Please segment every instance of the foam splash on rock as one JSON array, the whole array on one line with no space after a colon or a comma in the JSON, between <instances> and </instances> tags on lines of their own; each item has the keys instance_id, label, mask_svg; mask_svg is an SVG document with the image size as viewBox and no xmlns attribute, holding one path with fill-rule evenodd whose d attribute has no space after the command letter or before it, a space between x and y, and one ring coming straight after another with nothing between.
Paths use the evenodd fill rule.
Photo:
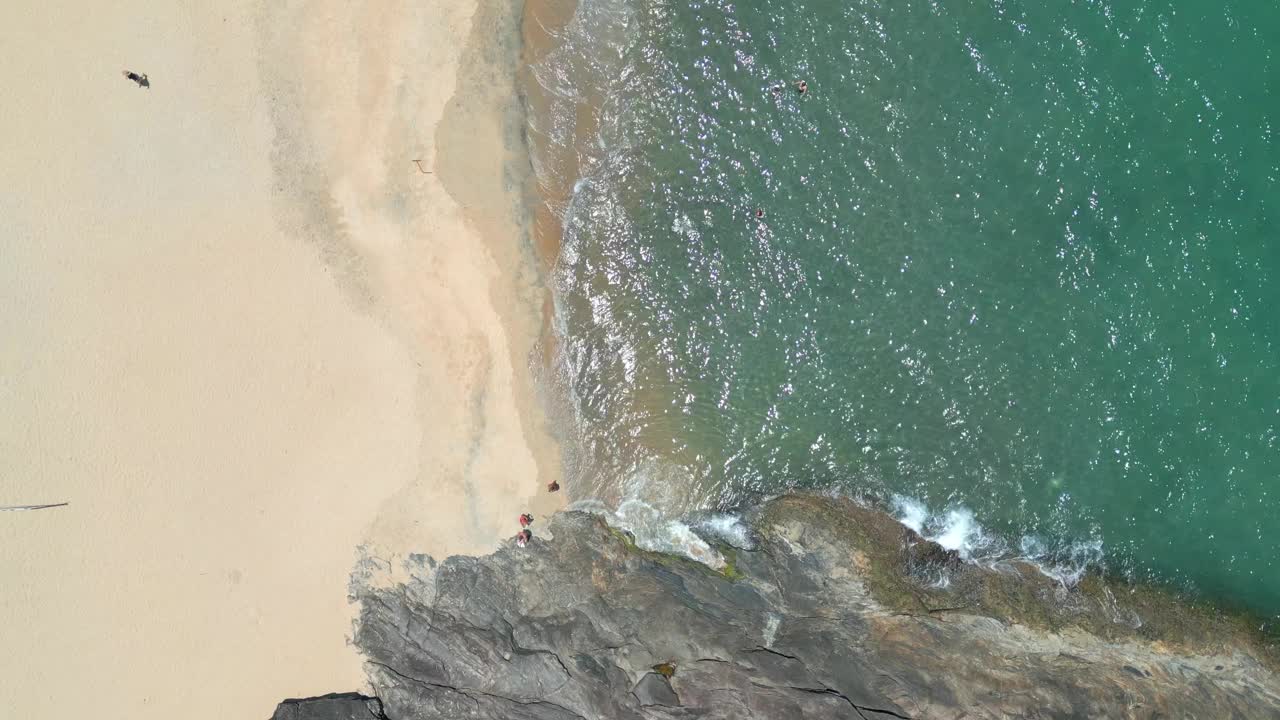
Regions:
<instances>
[{"instance_id":1,"label":"foam splash on rock","mask_svg":"<svg viewBox=\"0 0 1280 720\"><path fill-rule=\"evenodd\" d=\"M702 537L712 538L722 541L735 548L746 550L754 550L758 542L749 527L738 514L718 512L716 513L707 513L697 517L691 521L691 528Z\"/></svg>"},{"instance_id":2,"label":"foam splash on rock","mask_svg":"<svg viewBox=\"0 0 1280 720\"><path fill-rule=\"evenodd\" d=\"M655 552L678 555L697 561L717 570L723 569L727 564L725 558L683 520L669 517L653 506L639 499L624 500L614 511L598 500L581 501L573 504L570 509L586 511L600 516L611 526L628 533L638 548Z\"/></svg>"},{"instance_id":3,"label":"foam splash on rock","mask_svg":"<svg viewBox=\"0 0 1280 720\"><path fill-rule=\"evenodd\" d=\"M1103 541L1096 537L1070 543L1058 547L1038 536L1029 535L1021 538L1019 559L1029 562L1047 576L1056 580L1065 587L1073 587L1081 581L1089 570L1101 566L1104 556Z\"/></svg>"},{"instance_id":4,"label":"foam splash on rock","mask_svg":"<svg viewBox=\"0 0 1280 720\"><path fill-rule=\"evenodd\" d=\"M971 510L963 506L953 505L936 512L920 499L896 494L890 501L891 513L899 522L947 550L955 551L963 561L990 564L1005 560L1021 560L1029 563L1065 587L1075 587L1091 569L1101 568L1104 557L1104 546L1101 538L1093 537L1069 542L1053 541L1038 535L1026 535L1019 539L1018 549L1014 550L1004 541L983 528Z\"/></svg>"},{"instance_id":5,"label":"foam splash on rock","mask_svg":"<svg viewBox=\"0 0 1280 720\"><path fill-rule=\"evenodd\" d=\"M952 506L940 512L933 512L920 500L896 494L890 503L896 519L922 536L948 550L954 551L964 560L974 562L998 559L1006 550L1004 542L987 532L976 519L972 511L962 506Z\"/></svg>"}]
</instances>

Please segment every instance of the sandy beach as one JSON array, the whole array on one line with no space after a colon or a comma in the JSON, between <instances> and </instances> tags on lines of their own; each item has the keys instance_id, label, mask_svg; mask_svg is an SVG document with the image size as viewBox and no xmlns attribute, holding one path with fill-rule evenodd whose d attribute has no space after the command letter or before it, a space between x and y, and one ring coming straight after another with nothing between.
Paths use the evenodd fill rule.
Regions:
<instances>
[{"instance_id":1,"label":"sandy beach","mask_svg":"<svg viewBox=\"0 0 1280 720\"><path fill-rule=\"evenodd\" d=\"M0 663L0 706L15 718L266 718L280 699L363 687L360 658L346 642L353 613L345 591L360 550L393 564L406 553L483 552L514 534L519 512L548 515L559 499L543 489L559 472L559 455L543 413L536 380L545 297L524 227L527 165L519 149L520 111L507 71L518 45L518 20L505 5L464 0L425 4L400 2L180 3L76 7L19 0L0 50L5 66L0 127L0 403L0 506L69 501L54 510L0 513L0 614L6 651ZM152 87L143 90L121 76L124 69L147 73Z\"/></svg>"}]
</instances>

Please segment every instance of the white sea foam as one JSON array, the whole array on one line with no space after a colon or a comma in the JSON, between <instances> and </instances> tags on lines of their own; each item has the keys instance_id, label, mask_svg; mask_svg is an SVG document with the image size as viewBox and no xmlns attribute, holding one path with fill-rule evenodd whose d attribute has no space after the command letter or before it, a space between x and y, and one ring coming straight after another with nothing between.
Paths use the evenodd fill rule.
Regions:
<instances>
[{"instance_id":1,"label":"white sea foam","mask_svg":"<svg viewBox=\"0 0 1280 720\"><path fill-rule=\"evenodd\" d=\"M1064 586L1071 587L1078 583L1088 571L1101 565L1104 556L1102 539L1094 537L1067 543L1047 540L1037 535L1022 536L1015 552L1003 540L984 529L970 509L956 504L936 513L918 499L895 494L890 503L894 518L927 539L956 552L966 561L987 564L1003 560L1016 559L1028 562Z\"/></svg>"},{"instance_id":2,"label":"white sea foam","mask_svg":"<svg viewBox=\"0 0 1280 720\"><path fill-rule=\"evenodd\" d=\"M711 513L697 519L692 524L692 528L703 536L709 536L722 540L733 547L750 550L755 548L756 543L749 529L743 521L740 516L728 513Z\"/></svg>"},{"instance_id":3,"label":"white sea foam","mask_svg":"<svg viewBox=\"0 0 1280 720\"><path fill-rule=\"evenodd\" d=\"M1004 543L998 538L988 533L977 521L972 511L962 506L952 506L941 512L932 512L921 500L895 494L891 502L894 517L925 538L959 554L965 561L981 561L997 559L1005 551Z\"/></svg>"},{"instance_id":4,"label":"white sea foam","mask_svg":"<svg viewBox=\"0 0 1280 720\"><path fill-rule=\"evenodd\" d=\"M681 555L718 569L726 565L723 557L682 520L665 517L659 510L640 500L631 499L623 502L609 519L612 524L631 533L638 547L651 551Z\"/></svg>"},{"instance_id":5,"label":"white sea foam","mask_svg":"<svg viewBox=\"0 0 1280 720\"><path fill-rule=\"evenodd\" d=\"M629 495L620 502L615 511L599 500L578 501L569 508L589 512L602 516L612 526L629 533L638 547L651 551L684 556L717 569L724 568L726 560L682 518L663 511L660 507L638 496L647 488L642 481L634 481ZM726 515L714 522L713 526L720 529L730 537L734 537L736 518ZM748 542L745 527L736 530L743 542Z\"/></svg>"},{"instance_id":6,"label":"white sea foam","mask_svg":"<svg viewBox=\"0 0 1280 720\"><path fill-rule=\"evenodd\" d=\"M946 549L954 551L966 562L988 565L1012 559L1028 562L1065 587L1073 587L1092 569L1100 566L1104 557L1102 540L1094 538L1067 543L1050 542L1037 535L1022 536L1016 551L982 527L970 509L955 505L936 512L916 498L897 495L890 502L892 514L899 522ZM631 494L614 511L598 499L578 501L569 508L599 514L612 526L630 533L638 547L652 551L680 555L719 569L725 566L725 558L703 538L719 539L734 547L753 549L756 542L749 528L737 514L718 512L701 514L691 518L673 518L654 505L638 497L643 482L636 481ZM934 587L944 588L950 584L950 578L944 573L929 581Z\"/></svg>"},{"instance_id":7,"label":"white sea foam","mask_svg":"<svg viewBox=\"0 0 1280 720\"><path fill-rule=\"evenodd\" d=\"M964 559L971 559L978 553L989 549L994 543L977 522L972 512L966 508L955 508L947 511L937 535L932 538L945 548L958 551Z\"/></svg>"},{"instance_id":8,"label":"white sea foam","mask_svg":"<svg viewBox=\"0 0 1280 720\"><path fill-rule=\"evenodd\" d=\"M1104 554L1102 540L1096 537L1070 543L1056 549L1049 543L1038 536L1030 535L1020 539L1020 558L1031 563L1046 575L1056 580L1065 587L1074 587L1090 569L1101 566Z\"/></svg>"},{"instance_id":9,"label":"white sea foam","mask_svg":"<svg viewBox=\"0 0 1280 720\"><path fill-rule=\"evenodd\" d=\"M892 503L895 517L903 524L923 536L925 523L928 519L928 508L921 501L904 496L895 495Z\"/></svg>"}]
</instances>

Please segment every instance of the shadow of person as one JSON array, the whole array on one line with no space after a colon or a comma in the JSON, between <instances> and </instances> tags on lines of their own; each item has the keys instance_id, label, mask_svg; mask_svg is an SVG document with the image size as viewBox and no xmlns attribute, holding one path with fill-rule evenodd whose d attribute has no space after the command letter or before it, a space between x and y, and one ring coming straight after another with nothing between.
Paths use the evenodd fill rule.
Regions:
<instances>
[{"instance_id":1,"label":"shadow of person","mask_svg":"<svg viewBox=\"0 0 1280 720\"><path fill-rule=\"evenodd\" d=\"M150 83L147 75L135 73L131 71L125 70L122 74L128 79L135 82L139 87L146 88L150 88Z\"/></svg>"}]
</instances>

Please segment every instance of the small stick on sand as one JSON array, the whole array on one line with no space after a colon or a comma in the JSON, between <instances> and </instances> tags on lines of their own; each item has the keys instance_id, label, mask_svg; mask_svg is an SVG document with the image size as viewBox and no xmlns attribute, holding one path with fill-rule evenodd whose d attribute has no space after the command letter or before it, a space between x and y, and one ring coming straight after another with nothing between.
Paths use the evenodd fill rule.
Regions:
<instances>
[{"instance_id":1,"label":"small stick on sand","mask_svg":"<svg viewBox=\"0 0 1280 720\"><path fill-rule=\"evenodd\" d=\"M69 505L68 501L60 503L36 505L12 506L0 506L0 511L12 511L33 510L37 510L60 507Z\"/></svg>"},{"instance_id":2,"label":"small stick on sand","mask_svg":"<svg viewBox=\"0 0 1280 720\"><path fill-rule=\"evenodd\" d=\"M430 171L427 171L423 169L421 164L421 160L415 160L411 161L415 163L422 174L434 174Z\"/></svg>"}]
</instances>

